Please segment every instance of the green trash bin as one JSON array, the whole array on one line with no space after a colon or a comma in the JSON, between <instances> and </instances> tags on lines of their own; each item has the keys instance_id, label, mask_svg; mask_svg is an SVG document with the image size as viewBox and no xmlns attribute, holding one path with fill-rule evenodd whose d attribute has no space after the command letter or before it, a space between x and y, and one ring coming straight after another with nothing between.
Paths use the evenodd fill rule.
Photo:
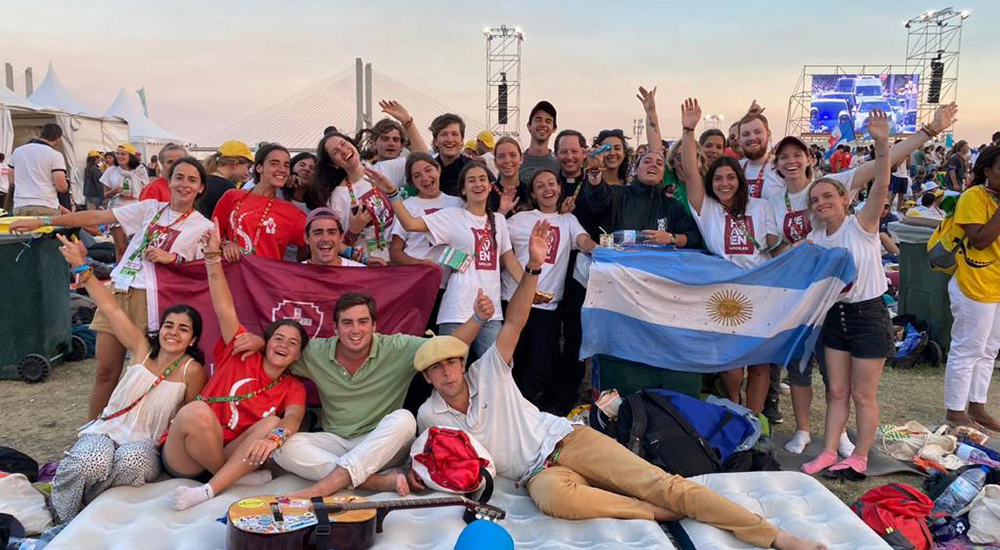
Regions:
<instances>
[{"instance_id":1,"label":"green trash bin","mask_svg":"<svg viewBox=\"0 0 1000 550\"><path fill-rule=\"evenodd\" d=\"M950 337L953 320L947 286L952 276L930 269L926 244L933 230L926 228L915 228L922 231L916 231L912 227L904 229L897 226L898 222L890 224L890 230L900 241L898 307L898 314L911 314L929 323L929 337L941 347L942 351L947 352L950 346ZM899 231L909 231L904 237Z\"/></svg>"},{"instance_id":2,"label":"green trash bin","mask_svg":"<svg viewBox=\"0 0 1000 550\"><path fill-rule=\"evenodd\" d=\"M0 235L0 328L0 379L22 379L29 382L41 382L48 376L53 365L70 358L74 351L71 329L70 299L69 294L70 274L66 263L58 249L60 243L51 235L32 238L25 236Z\"/></svg>"}]
</instances>

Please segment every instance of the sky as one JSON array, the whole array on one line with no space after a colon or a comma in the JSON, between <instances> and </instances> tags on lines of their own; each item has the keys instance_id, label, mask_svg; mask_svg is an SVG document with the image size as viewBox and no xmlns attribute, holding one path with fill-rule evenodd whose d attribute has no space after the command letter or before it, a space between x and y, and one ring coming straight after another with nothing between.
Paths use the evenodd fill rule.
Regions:
<instances>
[{"instance_id":1,"label":"sky","mask_svg":"<svg viewBox=\"0 0 1000 550\"><path fill-rule=\"evenodd\" d=\"M557 106L559 128L575 128L592 137L600 128L621 128L631 134L632 121L643 113L635 94L638 86L656 87L661 126L669 136L680 132L679 106L684 97L697 96L706 114L723 114L725 127L739 118L753 98L766 108L774 134L783 136L790 99L805 64L904 64L907 34L901 22L924 11L946 6L914 1L779 1L651 2L565 1L414 2L389 0L371 2L234 0L149 2L4 0L0 16L0 60L14 64L18 91L23 93L23 69L33 67L36 88L51 61L65 86L80 101L103 113L121 87L130 91L145 86L153 122L194 143L352 65L359 55L376 69L454 109L485 120L486 74L484 26L520 26L525 33L522 55L522 121L535 101L546 98ZM955 135L978 145L1000 128L1000 73L996 69L1000 3L993 0L954 0L954 8L972 10L963 31L958 89L959 117Z\"/></svg>"}]
</instances>

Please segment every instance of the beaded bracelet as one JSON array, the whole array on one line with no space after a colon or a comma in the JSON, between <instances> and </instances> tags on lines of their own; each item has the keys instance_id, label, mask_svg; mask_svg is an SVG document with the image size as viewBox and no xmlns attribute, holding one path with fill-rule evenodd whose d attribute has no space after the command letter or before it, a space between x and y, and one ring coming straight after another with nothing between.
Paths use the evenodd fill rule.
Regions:
<instances>
[{"instance_id":1,"label":"beaded bracelet","mask_svg":"<svg viewBox=\"0 0 1000 550\"><path fill-rule=\"evenodd\" d=\"M277 443L278 448L282 448L284 441L281 437L276 435L272 433L268 433L266 437L267 439L276 443Z\"/></svg>"}]
</instances>

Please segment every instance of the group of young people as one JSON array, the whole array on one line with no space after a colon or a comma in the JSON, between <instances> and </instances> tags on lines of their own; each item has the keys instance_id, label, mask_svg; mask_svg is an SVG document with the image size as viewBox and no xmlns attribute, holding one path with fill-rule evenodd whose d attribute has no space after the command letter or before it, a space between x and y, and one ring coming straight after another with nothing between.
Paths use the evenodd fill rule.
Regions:
<instances>
[{"instance_id":1,"label":"group of young people","mask_svg":"<svg viewBox=\"0 0 1000 550\"><path fill-rule=\"evenodd\" d=\"M648 147L635 159L621 130L602 131L591 143L578 130L558 130L556 108L544 100L528 113L529 148L503 136L478 155L463 154L465 126L460 116L445 113L430 123L433 155L405 107L391 100L379 103L389 117L373 129L374 162L364 162L354 139L331 128L319 141L316 153L292 154L278 143L262 144L255 152L240 142L227 142L203 164L173 145L158 154L163 178L144 187L152 196L106 209L22 220L11 229L26 232L44 225L79 227L116 224L129 239L107 287L94 278L79 244L64 241L61 251L100 309L92 327L97 333L98 372L89 408L92 420L62 461L54 484L54 503L63 522L109 486L143 484L165 473L203 482L176 490L175 507L182 510L214 497L234 483L265 483L271 474L259 468L268 461L314 482L301 496L328 495L349 487L405 493L424 487L411 470L400 471L417 431L436 425L459 426L490 450L500 474L523 482L542 511L564 518L606 517L666 519L688 516L720 526L754 545L781 548L822 548L782 531L704 488L664 473L592 429L571 426L561 415L575 402L584 367L579 354L584 287L572 275L578 254L592 252L602 231L639 230L650 244L706 250L748 269L805 242L850 250L859 275L828 314L817 353L828 389L825 451L802 468L812 474L829 468L863 474L878 420L876 393L884 360L894 353L889 318L881 297L885 289L878 225L888 195L890 166L951 126L958 108L944 105L923 130L889 148L887 118L876 111L868 122L876 158L852 170L818 178L811 148L793 135L774 144L766 116L755 103L739 124L735 143L713 130L694 136L702 110L693 98L681 105L682 139L668 149L661 138L654 90L639 89L638 97L646 113ZM378 306L362 287L341 297L335 306L336 337L311 339L295 320L276 321L260 335L250 334L238 319L221 265L248 255L334 267L429 264L442 268L441 284L429 325L440 335L432 338L377 333ZM148 339L145 291L155 263L174 264L203 259L221 340L201 343L202 315L183 304L166 309ZM727 396L761 414L775 365L752 365L722 373ZM801 453L810 438L811 371L791 373L797 430L788 450ZM306 409L301 376L314 381L322 404L318 431L299 432ZM854 449L843 433L852 400L857 410L858 438ZM216 371L207 377L201 347L212 350ZM864 208L851 213L858 192L868 193Z\"/></svg>"}]
</instances>

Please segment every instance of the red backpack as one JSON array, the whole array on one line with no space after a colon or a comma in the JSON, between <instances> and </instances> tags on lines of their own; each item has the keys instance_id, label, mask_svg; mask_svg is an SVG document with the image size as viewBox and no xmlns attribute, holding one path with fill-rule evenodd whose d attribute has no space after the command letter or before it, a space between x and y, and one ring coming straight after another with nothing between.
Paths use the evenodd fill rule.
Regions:
<instances>
[{"instance_id":1,"label":"red backpack","mask_svg":"<svg viewBox=\"0 0 1000 550\"><path fill-rule=\"evenodd\" d=\"M894 550L930 550L933 545L933 539L928 527L927 522L934 502L918 489L904 484L891 483L867 491L851 506L852 510Z\"/></svg>"}]
</instances>

